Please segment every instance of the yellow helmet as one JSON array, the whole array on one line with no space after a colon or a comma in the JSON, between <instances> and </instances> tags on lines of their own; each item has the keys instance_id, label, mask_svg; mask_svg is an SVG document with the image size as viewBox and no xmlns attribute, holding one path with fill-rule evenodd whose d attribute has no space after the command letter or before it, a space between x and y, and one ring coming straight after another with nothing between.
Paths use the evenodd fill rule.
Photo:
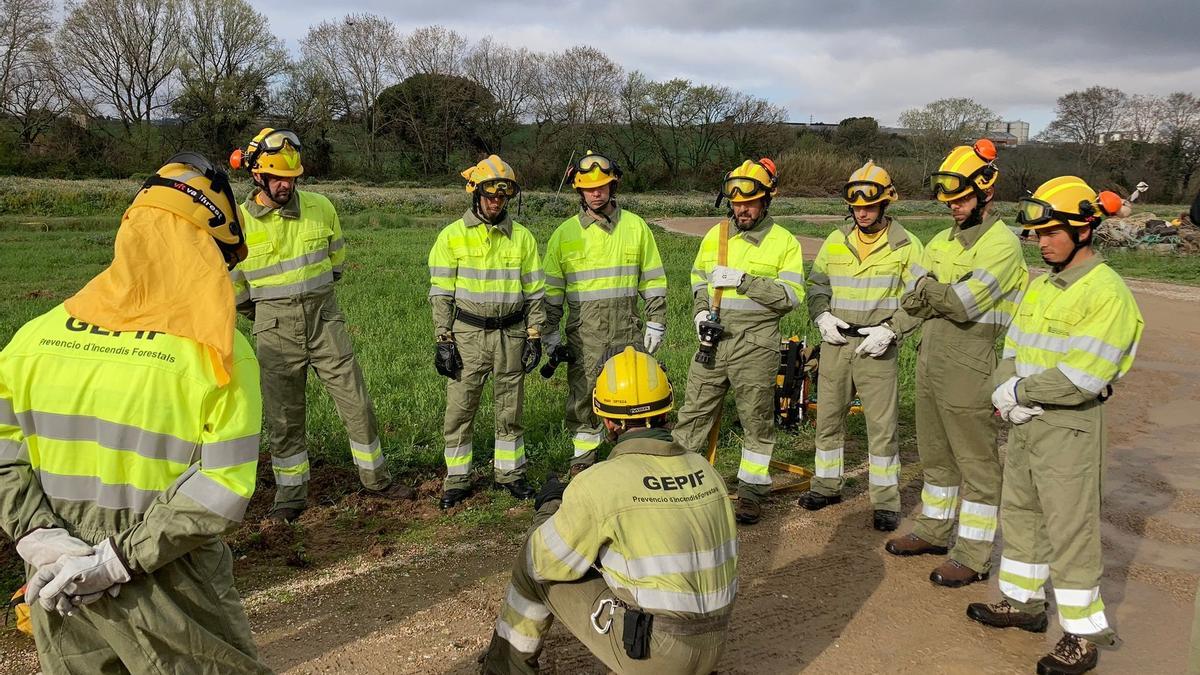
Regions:
<instances>
[{"instance_id":1,"label":"yellow helmet","mask_svg":"<svg viewBox=\"0 0 1200 675\"><path fill-rule=\"evenodd\" d=\"M958 146L952 149L940 165L939 170L930 176L930 182L936 198L943 202L955 201L977 190L981 192L993 186L998 178L999 172L994 163L997 156L995 145L989 139L981 139L971 146Z\"/></svg>"},{"instance_id":2,"label":"yellow helmet","mask_svg":"<svg viewBox=\"0 0 1200 675\"><path fill-rule=\"evenodd\" d=\"M882 202L891 202L899 199L898 194L887 171L869 159L863 166L851 174L843 190L843 198L849 206L868 206Z\"/></svg>"},{"instance_id":3,"label":"yellow helmet","mask_svg":"<svg viewBox=\"0 0 1200 675\"><path fill-rule=\"evenodd\" d=\"M289 129L264 128L254 137L245 150L237 149L230 156L230 166L235 169L247 169L256 174L266 174L279 177L298 177L304 173L301 157L302 144L297 134Z\"/></svg>"},{"instance_id":4,"label":"yellow helmet","mask_svg":"<svg viewBox=\"0 0 1200 675\"><path fill-rule=\"evenodd\" d=\"M462 171L461 175L467 182L465 188L468 193L481 193L491 196L501 196L512 197L517 195L521 190L518 177L514 169L497 155L492 154L478 163Z\"/></svg>"},{"instance_id":5,"label":"yellow helmet","mask_svg":"<svg viewBox=\"0 0 1200 675\"><path fill-rule=\"evenodd\" d=\"M1096 226L1106 216L1114 215L1121 207L1121 198L1115 193L1108 191L1098 193L1077 176L1061 176L1043 183L1032 196L1021 199L1018 204L1017 222L1029 230L1035 230L1058 226L1080 227L1086 225Z\"/></svg>"},{"instance_id":6,"label":"yellow helmet","mask_svg":"<svg viewBox=\"0 0 1200 675\"><path fill-rule=\"evenodd\" d=\"M653 357L628 345L605 363L597 379L593 395L593 411L597 416L613 419L642 419L662 415L672 410L672 389L665 372Z\"/></svg>"},{"instance_id":7,"label":"yellow helmet","mask_svg":"<svg viewBox=\"0 0 1200 675\"><path fill-rule=\"evenodd\" d=\"M246 257L246 248L239 218L239 210L226 173L213 166L207 158L193 151L173 155L158 172L146 180L129 208L147 206L163 209L187 220L206 232L214 239L230 269Z\"/></svg>"},{"instance_id":8,"label":"yellow helmet","mask_svg":"<svg viewBox=\"0 0 1200 675\"><path fill-rule=\"evenodd\" d=\"M762 158L758 161L746 160L737 168L726 174L722 182L717 204L723 199L733 202L746 202L765 197L769 200L778 193L777 168L770 158Z\"/></svg>"},{"instance_id":9,"label":"yellow helmet","mask_svg":"<svg viewBox=\"0 0 1200 675\"><path fill-rule=\"evenodd\" d=\"M569 171L572 178L572 184L575 189L589 189L620 181L622 174L620 167L610 159L589 149L580 159L573 163Z\"/></svg>"}]
</instances>

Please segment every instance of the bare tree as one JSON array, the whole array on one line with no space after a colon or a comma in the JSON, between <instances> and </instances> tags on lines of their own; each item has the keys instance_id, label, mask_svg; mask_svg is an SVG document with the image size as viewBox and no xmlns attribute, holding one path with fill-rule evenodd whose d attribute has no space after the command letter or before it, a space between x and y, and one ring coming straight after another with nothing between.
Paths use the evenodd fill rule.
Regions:
<instances>
[{"instance_id":1,"label":"bare tree","mask_svg":"<svg viewBox=\"0 0 1200 675\"><path fill-rule=\"evenodd\" d=\"M1094 86L1082 91L1074 91L1057 98L1056 117L1048 126L1044 133L1045 138L1076 144L1079 148L1081 157L1090 172L1105 151L1104 134L1126 131L1127 96L1120 90L1108 87Z\"/></svg>"},{"instance_id":2,"label":"bare tree","mask_svg":"<svg viewBox=\"0 0 1200 675\"><path fill-rule=\"evenodd\" d=\"M439 25L434 25L417 29L399 40L393 68L398 80L417 74L448 75L459 75L463 74L464 60L468 55L468 42L465 37L454 31Z\"/></svg>"},{"instance_id":3,"label":"bare tree","mask_svg":"<svg viewBox=\"0 0 1200 675\"><path fill-rule=\"evenodd\" d=\"M913 132L913 144L924 171L928 171L933 161L954 145L973 140L983 133L988 122L997 119L997 115L989 108L969 98L950 98L933 101L921 108L907 109L899 115L900 124Z\"/></svg>"},{"instance_id":4,"label":"bare tree","mask_svg":"<svg viewBox=\"0 0 1200 675\"><path fill-rule=\"evenodd\" d=\"M0 49L4 50L0 62L0 101L7 102L17 81L26 79L27 75L18 75L18 71L25 69L38 58L36 52L42 49L53 28L51 17L53 10L52 0L0 0Z\"/></svg>"},{"instance_id":5,"label":"bare tree","mask_svg":"<svg viewBox=\"0 0 1200 675\"><path fill-rule=\"evenodd\" d=\"M57 35L56 46L61 58L66 89L75 104L92 115L115 114L129 136L135 127L148 122L171 104L173 95L171 80L176 72L181 41L181 6L179 0L67 0L65 19Z\"/></svg>"},{"instance_id":6,"label":"bare tree","mask_svg":"<svg viewBox=\"0 0 1200 675\"><path fill-rule=\"evenodd\" d=\"M1191 178L1200 166L1200 99L1191 93L1175 92L1163 99L1163 139L1166 145L1166 161L1169 178L1179 184L1180 188L1179 196L1186 199L1189 195Z\"/></svg>"},{"instance_id":7,"label":"bare tree","mask_svg":"<svg viewBox=\"0 0 1200 675\"><path fill-rule=\"evenodd\" d=\"M729 143L725 144L729 149L729 154L724 163L731 164L749 158L766 154L777 159L782 151L788 135L784 126L787 116L787 110L768 101L739 92L735 96L732 113L726 120L730 128Z\"/></svg>"},{"instance_id":8,"label":"bare tree","mask_svg":"<svg viewBox=\"0 0 1200 675\"><path fill-rule=\"evenodd\" d=\"M537 55L525 48L518 49L497 43L490 37L485 37L472 48L462 62L466 76L485 88L494 96L496 106L484 138L492 152L499 152L502 148L504 138L515 129L520 122L528 118L531 112L538 79L539 63Z\"/></svg>"},{"instance_id":9,"label":"bare tree","mask_svg":"<svg viewBox=\"0 0 1200 675\"><path fill-rule=\"evenodd\" d=\"M9 93L4 102L3 110L16 122L18 138L23 147L28 148L34 144L67 109L67 100L62 94L58 69L50 43L43 42L32 50L29 60L24 60L11 74Z\"/></svg>"},{"instance_id":10,"label":"bare tree","mask_svg":"<svg viewBox=\"0 0 1200 675\"><path fill-rule=\"evenodd\" d=\"M1125 101L1125 109L1122 113L1122 117L1127 121L1128 130L1134 134L1132 140L1144 142L1154 142L1158 140L1161 134L1164 118L1164 109L1167 103L1163 98L1158 96L1137 94L1127 97Z\"/></svg>"},{"instance_id":11,"label":"bare tree","mask_svg":"<svg viewBox=\"0 0 1200 675\"><path fill-rule=\"evenodd\" d=\"M605 137L615 151L626 171L635 173L650 155L652 127L648 122L649 117L647 110L652 83L640 71L631 71L618 91L618 98L610 124L606 126Z\"/></svg>"}]
</instances>

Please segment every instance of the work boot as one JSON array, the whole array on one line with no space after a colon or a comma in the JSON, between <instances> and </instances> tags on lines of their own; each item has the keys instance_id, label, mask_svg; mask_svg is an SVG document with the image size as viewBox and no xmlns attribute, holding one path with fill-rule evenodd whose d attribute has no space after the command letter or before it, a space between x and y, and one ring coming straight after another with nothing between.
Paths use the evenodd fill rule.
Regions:
<instances>
[{"instance_id":1,"label":"work boot","mask_svg":"<svg viewBox=\"0 0 1200 675\"><path fill-rule=\"evenodd\" d=\"M948 553L948 547L933 544L922 539L913 533L888 540L885 546L885 550L893 555L904 556L911 556L928 554L943 555Z\"/></svg>"},{"instance_id":2,"label":"work boot","mask_svg":"<svg viewBox=\"0 0 1200 675\"><path fill-rule=\"evenodd\" d=\"M513 497L519 500L528 500L534 498L538 492L523 478L519 478L513 482L497 485L507 490Z\"/></svg>"},{"instance_id":3,"label":"work boot","mask_svg":"<svg viewBox=\"0 0 1200 675\"><path fill-rule=\"evenodd\" d=\"M841 494L832 496L824 495L810 490L802 493L798 500L798 504L807 510L816 511L831 505L841 503L842 499Z\"/></svg>"},{"instance_id":4,"label":"work boot","mask_svg":"<svg viewBox=\"0 0 1200 675\"><path fill-rule=\"evenodd\" d=\"M471 493L471 489L457 488L453 488L444 491L439 503L439 507L443 510L448 509L458 504L468 498Z\"/></svg>"},{"instance_id":5,"label":"work boot","mask_svg":"<svg viewBox=\"0 0 1200 675\"><path fill-rule=\"evenodd\" d=\"M411 500L416 497L416 493L413 488L398 481L393 481L390 485L380 490L367 490L367 494L373 497L389 500L399 501L406 500Z\"/></svg>"},{"instance_id":6,"label":"work boot","mask_svg":"<svg viewBox=\"0 0 1200 675\"><path fill-rule=\"evenodd\" d=\"M888 532L897 530L900 520L900 515L898 512L885 510L875 510L873 514L873 526L875 530Z\"/></svg>"},{"instance_id":7,"label":"work boot","mask_svg":"<svg viewBox=\"0 0 1200 675\"><path fill-rule=\"evenodd\" d=\"M1045 611L1035 614L1021 611L1013 607L1005 598L999 602L991 604L983 603L970 603L967 608L966 613L969 618L985 625L997 628L1006 628L1015 627L1029 632L1042 633L1047 630L1048 619Z\"/></svg>"},{"instance_id":8,"label":"work boot","mask_svg":"<svg viewBox=\"0 0 1200 675\"><path fill-rule=\"evenodd\" d=\"M573 463L569 465L568 474L568 481L574 478L591 465L580 463Z\"/></svg>"},{"instance_id":9,"label":"work boot","mask_svg":"<svg viewBox=\"0 0 1200 675\"><path fill-rule=\"evenodd\" d=\"M739 499L737 507L735 511L735 521L740 524L751 525L757 523L761 519L762 511L761 505L757 502L743 499Z\"/></svg>"},{"instance_id":10,"label":"work boot","mask_svg":"<svg viewBox=\"0 0 1200 675\"><path fill-rule=\"evenodd\" d=\"M304 509L296 507L285 507L275 506L267 515L267 519L271 521L283 523L291 523L297 520L303 512Z\"/></svg>"},{"instance_id":11,"label":"work boot","mask_svg":"<svg viewBox=\"0 0 1200 675\"><path fill-rule=\"evenodd\" d=\"M1098 650L1096 646L1081 636L1065 633L1052 651L1037 662L1037 675L1075 675L1087 672L1095 668L1098 662Z\"/></svg>"},{"instance_id":12,"label":"work boot","mask_svg":"<svg viewBox=\"0 0 1200 675\"><path fill-rule=\"evenodd\" d=\"M989 573L985 572L980 573L965 565L951 558L931 572L930 577L931 582L938 585L951 588L961 587L979 581L983 581L989 579Z\"/></svg>"}]
</instances>

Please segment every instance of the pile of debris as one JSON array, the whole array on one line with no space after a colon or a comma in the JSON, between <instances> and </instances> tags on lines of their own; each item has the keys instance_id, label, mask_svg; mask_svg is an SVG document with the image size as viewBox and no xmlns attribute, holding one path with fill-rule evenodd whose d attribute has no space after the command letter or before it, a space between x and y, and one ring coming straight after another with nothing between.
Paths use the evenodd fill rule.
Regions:
<instances>
[{"instance_id":1,"label":"pile of debris","mask_svg":"<svg viewBox=\"0 0 1200 675\"><path fill-rule=\"evenodd\" d=\"M1097 241L1105 246L1147 250L1163 253L1200 254L1200 227L1193 223L1186 213L1172 220L1165 220L1152 213L1147 212L1135 214L1124 218L1111 218L1104 221L1096 231Z\"/></svg>"}]
</instances>

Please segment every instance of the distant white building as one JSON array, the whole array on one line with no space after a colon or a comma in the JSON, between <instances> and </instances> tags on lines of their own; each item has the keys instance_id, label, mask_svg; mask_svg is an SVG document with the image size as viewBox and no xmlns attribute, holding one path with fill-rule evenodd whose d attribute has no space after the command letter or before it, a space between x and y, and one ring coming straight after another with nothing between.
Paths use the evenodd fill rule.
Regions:
<instances>
[{"instance_id":1,"label":"distant white building","mask_svg":"<svg viewBox=\"0 0 1200 675\"><path fill-rule=\"evenodd\" d=\"M1006 144L1017 145L1023 145L1029 142L1030 123L1019 120L1008 121L994 120L986 124L985 131L989 136L994 133L998 135L1000 140ZM1012 136L1011 142L1007 137L1002 135ZM992 140L997 141L994 137Z\"/></svg>"}]
</instances>

